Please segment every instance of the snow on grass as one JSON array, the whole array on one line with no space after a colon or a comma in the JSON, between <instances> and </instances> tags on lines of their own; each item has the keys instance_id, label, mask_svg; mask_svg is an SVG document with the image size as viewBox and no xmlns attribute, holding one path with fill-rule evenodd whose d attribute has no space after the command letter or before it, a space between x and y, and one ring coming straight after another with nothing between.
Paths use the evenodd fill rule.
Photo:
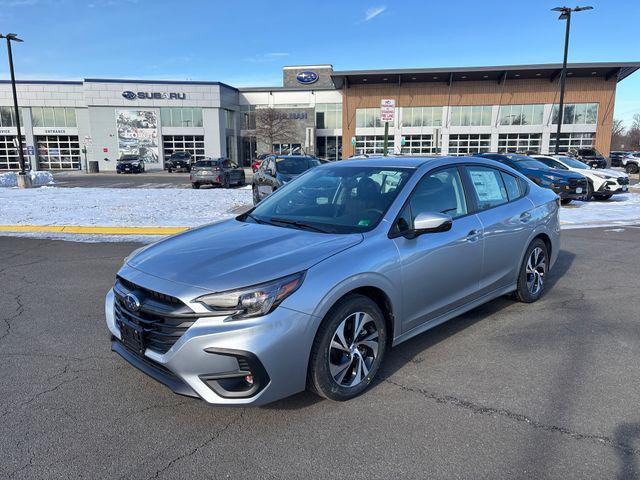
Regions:
<instances>
[{"instance_id":1,"label":"snow on grass","mask_svg":"<svg viewBox=\"0 0 640 480\"><path fill-rule=\"evenodd\" d=\"M234 208L251 203L251 190L237 189L130 189L108 188L65 188L45 187L37 189L0 189L0 225L70 225L93 226L140 226L165 227L196 226L225 219L234 215L229 211Z\"/></svg>"},{"instance_id":2,"label":"snow on grass","mask_svg":"<svg viewBox=\"0 0 640 480\"><path fill-rule=\"evenodd\" d=\"M53 176L51 172L42 171L33 172L29 172L32 181L32 185L37 186L47 185L54 184L54 180ZM18 172L13 172L0 173L0 187L17 187Z\"/></svg>"},{"instance_id":3,"label":"snow on grass","mask_svg":"<svg viewBox=\"0 0 640 480\"><path fill-rule=\"evenodd\" d=\"M595 200L588 202L573 201L567 206L561 207L560 216L563 228L576 228L625 225L640 223L640 193L633 193L614 195L611 199L604 201Z\"/></svg>"}]
</instances>

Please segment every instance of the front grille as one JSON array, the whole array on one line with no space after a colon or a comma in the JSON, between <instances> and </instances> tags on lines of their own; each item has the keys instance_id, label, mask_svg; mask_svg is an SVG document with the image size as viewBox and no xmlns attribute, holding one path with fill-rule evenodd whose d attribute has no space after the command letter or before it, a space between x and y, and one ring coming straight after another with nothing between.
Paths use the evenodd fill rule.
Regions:
<instances>
[{"instance_id":1,"label":"front grille","mask_svg":"<svg viewBox=\"0 0 640 480\"><path fill-rule=\"evenodd\" d=\"M586 188L587 184L587 180L583 178L584 179L578 179L573 178L569 179L569 184L572 189L574 189L578 187Z\"/></svg>"},{"instance_id":2,"label":"front grille","mask_svg":"<svg viewBox=\"0 0 640 480\"><path fill-rule=\"evenodd\" d=\"M143 348L148 348L159 353L166 353L196 320L196 315L191 309L177 298L141 287L118 276L114 289L115 297L115 318L118 326L122 331L122 324L131 325L140 331L141 338L140 342ZM125 296L129 293L133 293L140 300L140 308L135 312L128 309L124 301ZM130 349L134 349L131 345L127 345Z\"/></svg>"},{"instance_id":3,"label":"front grille","mask_svg":"<svg viewBox=\"0 0 640 480\"><path fill-rule=\"evenodd\" d=\"M620 185L628 185L629 183L629 178L627 177L618 177L617 180Z\"/></svg>"}]
</instances>

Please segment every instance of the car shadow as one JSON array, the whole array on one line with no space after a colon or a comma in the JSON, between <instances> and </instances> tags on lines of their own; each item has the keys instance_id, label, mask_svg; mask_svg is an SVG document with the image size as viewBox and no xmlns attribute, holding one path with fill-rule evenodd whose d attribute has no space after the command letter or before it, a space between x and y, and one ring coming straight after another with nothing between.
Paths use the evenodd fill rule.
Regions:
<instances>
[{"instance_id":1,"label":"car shadow","mask_svg":"<svg viewBox=\"0 0 640 480\"><path fill-rule=\"evenodd\" d=\"M475 308L403 343L399 346L389 350L380 372L368 391L375 390L378 386L408 363L422 363L419 355L429 348L453 336L476 323L494 315L515 302L512 298L503 296ZM323 399L310 392L306 391L262 407L266 409L289 410L296 410L311 406L319 402ZM575 254L562 249L553 268L548 276L546 296L554 286L570 269L575 258Z\"/></svg>"},{"instance_id":2,"label":"car shadow","mask_svg":"<svg viewBox=\"0 0 640 480\"><path fill-rule=\"evenodd\" d=\"M617 478L619 480L636 480L640 479L640 466L638 463L638 458L635 452L628 451L624 449L618 448L616 452L619 458L620 468ZM615 431L615 442L619 445L630 445L635 441L640 441L640 423L623 423L618 425Z\"/></svg>"}]
</instances>

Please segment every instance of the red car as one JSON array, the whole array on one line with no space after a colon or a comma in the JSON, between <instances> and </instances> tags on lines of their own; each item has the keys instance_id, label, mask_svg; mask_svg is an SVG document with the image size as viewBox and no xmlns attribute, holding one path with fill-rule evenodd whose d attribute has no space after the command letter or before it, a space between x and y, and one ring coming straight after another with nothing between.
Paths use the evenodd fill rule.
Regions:
<instances>
[{"instance_id":1,"label":"red car","mask_svg":"<svg viewBox=\"0 0 640 480\"><path fill-rule=\"evenodd\" d=\"M260 166L262 162L268 155L269 154L261 154L252 162L251 167L254 173L257 171Z\"/></svg>"}]
</instances>

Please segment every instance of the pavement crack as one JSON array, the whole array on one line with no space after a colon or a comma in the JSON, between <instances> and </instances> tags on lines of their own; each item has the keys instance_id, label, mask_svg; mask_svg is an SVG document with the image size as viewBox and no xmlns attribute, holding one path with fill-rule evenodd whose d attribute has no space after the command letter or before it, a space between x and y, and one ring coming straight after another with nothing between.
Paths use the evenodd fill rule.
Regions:
<instances>
[{"instance_id":1,"label":"pavement crack","mask_svg":"<svg viewBox=\"0 0 640 480\"><path fill-rule=\"evenodd\" d=\"M6 338L11 332L12 326L12 322L19 317L24 313L24 306L21 299L21 295L19 294L14 297L17 307L14 313L8 317L4 317L2 320L5 322L6 326L5 332L0 336L0 342Z\"/></svg>"},{"instance_id":2,"label":"pavement crack","mask_svg":"<svg viewBox=\"0 0 640 480\"><path fill-rule=\"evenodd\" d=\"M152 479L157 479L174 464L185 458L192 456L200 450L210 444L243 418L246 410L244 408L240 414L235 417L210 437L203 442L184 453L172 459L163 467L159 469L152 475L147 478L147 480Z\"/></svg>"},{"instance_id":3,"label":"pavement crack","mask_svg":"<svg viewBox=\"0 0 640 480\"><path fill-rule=\"evenodd\" d=\"M393 385L404 391L418 394L428 399L440 404L444 404L467 410L475 414L497 417L507 418L516 422L525 424L533 428L549 432L557 433L571 438L575 440L584 441L584 440L602 444L614 449L626 455L640 455L640 449L636 449L627 444L619 442L609 437L600 435L575 432L567 428L555 425L544 424L529 417L523 414L512 412L506 409L490 407L478 404L450 395L443 395L431 392L421 388L407 386L386 378L383 381Z\"/></svg>"}]
</instances>

